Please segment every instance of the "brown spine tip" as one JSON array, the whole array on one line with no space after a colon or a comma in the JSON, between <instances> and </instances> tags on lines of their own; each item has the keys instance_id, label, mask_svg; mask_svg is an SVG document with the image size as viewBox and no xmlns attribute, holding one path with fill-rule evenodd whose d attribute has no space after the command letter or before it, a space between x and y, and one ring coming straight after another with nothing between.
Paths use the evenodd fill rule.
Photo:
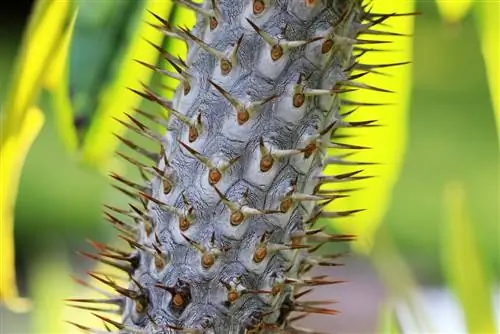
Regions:
<instances>
[{"instance_id":1,"label":"brown spine tip","mask_svg":"<svg viewBox=\"0 0 500 334\"><path fill-rule=\"evenodd\" d=\"M322 43L321 49L321 53L324 54L328 53L332 48L334 44L332 39L327 39L326 41Z\"/></svg>"},{"instance_id":2,"label":"brown spine tip","mask_svg":"<svg viewBox=\"0 0 500 334\"><path fill-rule=\"evenodd\" d=\"M215 262L215 258L213 254L208 253L204 253L202 256L201 261L202 266L206 269L210 268Z\"/></svg>"},{"instance_id":3,"label":"brown spine tip","mask_svg":"<svg viewBox=\"0 0 500 334\"><path fill-rule=\"evenodd\" d=\"M255 250L253 257L253 261L257 263L260 263L265 258L267 254L267 250L265 247L261 246Z\"/></svg>"},{"instance_id":4,"label":"brown spine tip","mask_svg":"<svg viewBox=\"0 0 500 334\"><path fill-rule=\"evenodd\" d=\"M263 1L261 0L254 0L253 5L253 13L254 15L258 15L262 13L264 11L265 7L265 5Z\"/></svg>"},{"instance_id":5,"label":"brown spine tip","mask_svg":"<svg viewBox=\"0 0 500 334\"><path fill-rule=\"evenodd\" d=\"M211 30L213 30L217 28L218 24L218 22L216 18L214 17L210 17L209 23L210 29Z\"/></svg>"},{"instance_id":6,"label":"brown spine tip","mask_svg":"<svg viewBox=\"0 0 500 334\"><path fill-rule=\"evenodd\" d=\"M153 232L153 227L152 223L148 220L145 220L144 223L144 227L145 231L148 236Z\"/></svg>"},{"instance_id":7,"label":"brown spine tip","mask_svg":"<svg viewBox=\"0 0 500 334\"><path fill-rule=\"evenodd\" d=\"M260 168L261 172L266 172L270 170L272 168L274 161L273 157L269 154L265 154L267 155L263 156L260 162Z\"/></svg>"},{"instance_id":8,"label":"brown spine tip","mask_svg":"<svg viewBox=\"0 0 500 334\"><path fill-rule=\"evenodd\" d=\"M184 306L185 302L185 301L181 294L175 294L172 299L172 301L173 305L177 308L182 308Z\"/></svg>"},{"instance_id":9,"label":"brown spine tip","mask_svg":"<svg viewBox=\"0 0 500 334\"><path fill-rule=\"evenodd\" d=\"M305 101L305 95L302 93L296 93L293 97L293 106L297 108L301 107Z\"/></svg>"},{"instance_id":10,"label":"brown spine tip","mask_svg":"<svg viewBox=\"0 0 500 334\"><path fill-rule=\"evenodd\" d=\"M303 151L305 160L306 159L308 159L317 148L317 147L316 143L310 143L305 147Z\"/></svg>"},{"instance_id":11,"label":"brown spine tip","mask_svg":"<svg viewBox=\"0 0 500 334\"><path fill-rule=\"evenodd\" d=\"M230 221L231 225L236 226L240 225L243 221L244 220L244 216L242 212L240 211L236 211L231 214Z\"/></svg>"},{"instance_id":12,"label":"brown spine tip","mask_svg":"<svg viewBox=\"0 0 500 334\"><path fill-rule=\"evenodd\" d=\"M137 300L136 299L135 306L135 311L138 313L143 313L147 308L147 302L145 298L141 298Z\"/></svg>"},{"instance_id":13,"label":"brown spine tip","mask_svg":"<svg viewBox=\"0 0 500 334\"><path fill-rule=\"evenodd\" d=\"M238 293L235 291L230 291L227 296L227 298L228 302L232 303L236 301L239 297Z\"/></svg>"},{"instance_id":14,"label":"brown spine tip","mask_svg":"<svg viewBox=\"0 0 500 334\"><path fill-rule=\"evenodd\" d=\"M165 261L161 255L156 255L154 258L154 262L155 268L159 271L163 270L166 264Z\"/></svg>"},{"instance_id":15,"label":"brown spine tip","mask_svg":"<svg viewBox=\"0 0 500 334\"><path fill-rule=\"evenodd\" d=\"M237 113L237 120L239 125L242 125L248 121L250 117L250 115L247 110L239 110Z\"/></svg>"},{"instance_id":16,"label":"brown spine tip","mask_svg":"<svg viewBox=\"0 0 500 334\"><path fill-rule=\"evenodd\" d=\"M278 295L282 290L282 286L281 284L277 284L272 287L271 294L274 296Z\"/></svg>"},{"instance_id":17,"label":"brown spine tip","mask_svg":"<svg viewBox=\"0 0 500 334\"><path fill-rule=\"evenodd\" d=\"M304 2L307 7L311 7L314 8L317 4L317 0L304 0Z\"/></svg>"},{"instance_id":18,"label":"brown spine tip","mask_svg":"<svg viewBox=\"0 0 500 334\"><path fill-rule=\"evenodd\" d=\"M221 173L218 169L214 168L215 169L211 169L208 174L208 180L210 185L214 185L218 183L221 179L222 177Z\"/></svg>"},{"instance_id":19,"label":"brown spine tip","mask_svg":"<svg viewBox=\"0 0 500 334\"><path fill-rule=\"evenodd\" d=\"M179 229L184 232L184 231L188 230L191 224L190 224L189 220L185 217L181 217L179 220Z\"/></svg>"},{"instance_id":20,"label":"brown spine tip","mask_svg":"<svg viewBox=\"0 0 500 334\"><path fill-rule=\"evenodd\" d=\"M191 85L185 80L184 79L183 86L183 91L184 95L188 95L191 90Z\"/></svg>"},{"instance_id":21,"label":"brown spine tip","mask_svg":"<svg viewBox=\"0 0 500 334\"><path fill-rule=\"evenodd\" d=\"M278 44L276 44L272 46L271 51L271 58L274 62L283 56L283 48Z\"/></svg>"},{"instance_id":22,"label":"brown spine tip","mask_svg":"<svg viewBox=\"0 0 500 334\"><path fill-rule=\"evenodd\" d=\"M291 208L292 204L292 200L293 199L289 198L282 201L281 200L280 207L280 211L283 213L285 213Z\"/></svg>"},{"instance_id":23,"label":"brown spine tip","mask_svg":"<svg viewBox=\"0 0 500 334\"><path fill-rule=\"evenodd\" d=\"M165 195L170 193L172 189L172 184L169 180L165 179L163 181L163 191Z\"/></svg>"},{"instance_id":24,"label":"brown spine tip","mask_svg":"<svg viewBox=\"0 0 500 334\"><path fill-rule=\"evenodd\" d=\"M220 67L222 75L228 75L232 69L232 64L226 59L222 59L220 63Z\"/></svg>"},{"instance_id":25,"label":"brown spine tip","mask_svg":"<svg viewBox=\"0 0 500 334\"><path fill-rule=\"evenodd\" d=\"M193 142L198 138L199 134L198 130L194 126L190 126L189 129L188 136L188 140L191 144Z\"/></svg>"}]
</instances>

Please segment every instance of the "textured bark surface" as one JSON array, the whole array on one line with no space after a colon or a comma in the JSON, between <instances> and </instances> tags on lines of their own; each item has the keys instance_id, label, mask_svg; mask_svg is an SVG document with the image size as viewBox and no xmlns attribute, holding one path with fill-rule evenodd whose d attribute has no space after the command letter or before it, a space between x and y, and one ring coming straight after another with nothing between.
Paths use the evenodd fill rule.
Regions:
<instances>
[{"instance_id":1,"label":"textured bark surface","mask_svg":"<svg viewBox=\"0 0 500 334\"><path fill-rule=\"evenodd\" d=\"M312 226L318 218L346 216L355 212L324 212L324 205L342 196L341 192L321 190L321 185L358 179L360 171L340 175L326 176L322 174L327 164L358 164L342 160L345 156L328 156L328 148L355 149L361 148L335 142L334 131L340 127L367 126L370 122L347 123L340 112L342 94L353 87L375 89L356 83L351 72L357 68L353 49L364 42L356 37L385 16L371 16L365 12L360 0L232 0L206 1L201 6L184 0L179 2L196 11L198 22L192 30L170 26L159 17L159 26L167 35L185 40L189 47L186 63L164 53L178 71L173 73L144 64L163 74L178 78L180 83L172 100L168 101L146 87L142 96L163 106L170 114L165 134L156 134L132 117L128 128L162 143L161 154L153 168L143 166L155 175L145 187L134 186L145 208L134 207L131 216L138 223L128 241L134 249L128 258L131 281L127 289L115 288L123 296L121 331L125 333L306 333L294 327L289 318L290 312L334 314L320 304L300 302L301 293L314 286L336 283L329 278L308 276L308 271L316 265L336 266L335 257L320 257L314 253L321 244L353 239L348 235L330 235ZM109 278L97 277L102 282L115 287ZM154 159L153 155L134 149Z\"/></svg>"},{"instance_id":2,"label":"textured bark surface","mask_svg":"<svg viewBox=\"0 0 500 334\"><path fill-rule=\"evenodd\" d=\"M314 200L300 201L301 197L312 195L325 164L325 152L314 146L328 147L331 132L341 124L338 95L313 90L332 90L339 83L348 79L352 56L352 44L342 39L354 39L360 27L361 8L357 1L283 1L219 1L215 11L209 0L202 8L211 15L198 14L198 23L190 33L178 32L190 44L183 80L168 108L177 111L182 117L171 114L166 135L162 139L164 154L157 167L166 177L152 180L148 214L148 226L144 225L138 242L143 245L156 245L164 256L165 265L159 265L155 255L145 250L137 250L138 266L133 275L146 292L147 310L158 326L167 325L216 333L239 333L268 324L281 326L294 303L292 285L280 285L290 278L302 278L304 269L314 262L306 249L289 249L307 227L306 223L313 215ZM153 322L136 300L127 299L123 323L154 331ZM278 291L257 293L253 290L273 291Z\"/></svg>"}]
</instances>

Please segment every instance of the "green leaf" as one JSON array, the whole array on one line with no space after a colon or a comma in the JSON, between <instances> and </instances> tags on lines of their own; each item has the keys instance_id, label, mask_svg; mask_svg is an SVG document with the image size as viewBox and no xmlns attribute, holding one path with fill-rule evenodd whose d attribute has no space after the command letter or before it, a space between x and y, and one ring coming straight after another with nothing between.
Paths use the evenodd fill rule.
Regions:
<instances>
[{"instance_id":1,"label":"green leaf","mask_svg":"<svg viewBox=\"0 0 500 334\"><path fill-rule=\"evenodd\" d=\"M492 307L492 293L489 278L484 265L484 259L479 250L473 225L469 219L465 206L465 192L462 183L456 182L447 184L444 194L444 199L447 215L443 222L440 235L442 252L441 256L444 273L448 283L461 305L469 333L496 333Z\"/></svg>"},{"instance_id":2,"label":"green leaf","mask_svg":"<svg viewBox=\"0 0 500 334\"><path fill-rule=\"evenodd\" d=\"M5 103L0 126L0 182L1 186L0 203L0 230L0 301L13 311L26 311L29 306L26 300L19 298L16 284L13 230L14 219L13 215L21 171L26 157L33 142L37 136L44 122L44 116L41 110L35 106L47 73L56 53L61 47L63 38L71 19L73 3L69 1L46 1L40 0L35 3L33 11L23 37L22 44L17 58L13 77Z\"/></svg>"},{"instance_id":3,"label":"green leaf","mask_svg":"<svg viewBox=\"0 0 500 334\"><path fill-rule=\"evenodd\" d=\"M45 86L49 91L49 95L51 108L55 114L56 125L63 143L70 152L75 152L78 145L77 133L74 124L74 113L69 94L69 53L71 40L77 16L77 11L75 11L69 27L67 28L61 41L59 49L56 54L45 79Z\"/></svg>"},{"instance_id":4,"label":"green leaf","mask_svg":"<svg viewBox=\"0 0 500 334\"><path fill-rule=\"evenodd\" d=\"M27 300L19 298L16 282L14 246L14 210L22 167L31 146L38 134L44 122L44 116L41 110L35 107L31 107L24 116L23 122L21 126L17 131L6 138L3 137L0 149L0 265L0 301L4 303L8 308L14 311L21 312L28 310L29 304Z\"/></svg>"},{"instance_id":5,"label":"green leaf","mask_svg":"<svg viewBox=\"0 0 500 334\"><path fill-rule=\"evenodd\" d=\"M379 317L378 322L378 333L385 334L400 334L401 332L396 316L394 307L391 303L387 302L380 309Z\"/></svg>"},{"instance_id":6,"label":"green leaf","mask_svg":"<svg viewBox=\"0 0 500 334\"><path fill-rule=\"evenodd\" d=\"M476 14L481 43L481 48L486 68L487 76L489 84L490 95L495 113L498 137L500 143L500 60L500 44L499 40L500 32L500 2L490 1L481 1L476 4Z\"/></svg>"},{"instance_id":7,"label":"green leaf","mask_svg":"<svg viewBox=\"0 0 500 334\"><path fill-rule=\"evenodd\" d=\"M37 333L41 334L50 333L72 333L67 330L63 317L64 312L67 306L64 300L72 293L75 285L71 278L71 268L66 257L64 247L61 243L55 242L49 254L43 254L37 258L32 260L31 264L28 268L28 275L30 291L33 297L34 310L31 324L32 328L31 333Z\"/></svg>"},{"instance_id":8,"label":"green leaf","mask_svg":"<svg viewBox=\"0 0 500 334\"><path fill-rule=\"evenodd\" d=\"M388 224L384 223L380 227L376 232L374 245L370 251L369 258L381 281L384 285L391 300L397 300L404 303L414 327L420 333L426 333L435 332L433 323L432 323L420 298L418 298L419 292L419 287L411 268L399 250L395 243L391 232L388 228Z\"/></svg>"},{"instance_id":9,"label":"green leaf","mask_svg":"<svg viewBox=\"0 0 500 334\"><path fill-rule=\"evenodd\" d=\"M147 63L155 64L159 56L158 52L147 43L144 39L160 45L164 35L158 30L148 25L143 21L152 21L152 16L142 8L140 19L132 26L128 27L133 33L125 49L118 55L119 59L113 60L113 64L108 64L114 68L112 79L101 89L97 99L97 105L87 132L84 137L82 151L83 160L90 165L105 169L118 144L118 140L114 137L112 133L121 134L125 133L125 128L113 119L113 117L126 121L125 111L132 114L133 109L139 106L142 100L139 96L127 90L127 86L141 91L140 82L148 83L152 77L153 71L133 61L135 58ZM145 2L145 8L163 17L167 17L172 7L172 2L150 0Z\"/></svg>"},{"instance_id":10,"label":"green leaf","mask_svg":"<svg viewBox=\"0 0 500 334\"><path fill-rule=\"evenodd\" d=\"M47 71L49 62L51 62L59 47L62 36L70 22L72 5L72 1L64 1L58 2L40 0L35 3L34 13L29 22L27 29L23 38L22 46L18 55L13 80L4 105L6 112L2 121L2 137L7 136L12 132L19 128L26 113L38 96L41 89L44 75Z\"/></svg>"},{"instance_id":11,"label":"green leaf","mask_svg":"<svg viewBox=\"0 0 500 334\"><path fill-rule=\"evenodd\" d=\"M438 10L445 21L449 23L456 23L461 21L468 13L473 5L473 1L471 0L449 1L451 0L436 0L436 5L437 3Z\"/></svg>"},{"instance_id":12,"label":"green leaf","mask_svg":"<svg viewBox=\"0 0 500 334\"><path fill-rule=\"evenodd\" d=\"M393 187L399 176L406 145L409 102L412 85L411 75L413 66L408 65L388 67L379 70L389 75L373 74L367 75L362 82L374 86L394 91L393 94L361 89L348 95L347 99L355 101L390 104L378 107L362 107L347 118L352 121L376 120L380 127L346 129L342 133L356 136L348 139L348 143L373 148L356 153L352 160L380 163L367 167L364 175L376 175L374 178L358 181L354 184L345 184L345 188L361 188L361 190L344 199L334 201L330 206L334 210L367 209L351 217L344 218L340 221L332 221L331 225L347 233L352 233L358 235L358 241L352 244L355 250L368 253L372 246L374 233L387 210ZM376 48L391 50L386 52L368 52L359 59L362 64L387 64L404 62L412 59L413 37L387 37L375 35L372 39L390 40L394 42ZM373 13L413 13L415 6L414 1L399 1L379 0L373 2ZM414 27L414 16L390 17L383 26L376 29L404 34L412 34ZM329 175L353 171L351 166L329 166L326 171ZM331 151L330 154L338 154L346 152ZM364 35L363 39L369 39L371 35ZM333 185L337 189L343 186Z\"/></svg>"}]
</instances>

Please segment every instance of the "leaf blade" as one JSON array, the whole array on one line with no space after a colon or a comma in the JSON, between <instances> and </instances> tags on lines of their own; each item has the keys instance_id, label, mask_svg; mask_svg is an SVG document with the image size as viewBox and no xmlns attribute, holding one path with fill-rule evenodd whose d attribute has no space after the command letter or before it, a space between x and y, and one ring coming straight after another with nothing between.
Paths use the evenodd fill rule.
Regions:
<instances>
[{"instance_id":1,"label":"leaf blade","mask_svg":"<svg viewBox=\"0 0 500 334\"><path fill-rule=\"evenodd\" d=\"M412 68L411 63L403 66L393 66L382 69L387 76L372 74L365 76L361 82L374 86L395 91L392 95L375 91L359 90L348 95L349 100L391 104L380 107L366 107L350 115L348 119L354 121L372 119L378 119L377 123L383 125L378 127L356 128L355 137L347 143L374 148L356 154L356 160L380 163L367 168L367 175L373 175L377 177L356 181L356 188L362 189L351 196L330 205L336 210L365 209L367 210L339 222L332 221L328 223L344 232L358 235L358 241L353 244L353 248L358 252L368 253L372 247L374 235L378 226L383 218L390 202L392 189L399 176L406 147L407 127L412 81ZM411 60L413 52L412 38L406 37L395 37L392 43L386 49L391 50L386 52L369 52L361 58L363 64L382 64L397 63ZM415 1L396 2L381 0L372 2L373 6L373 12L382 13L412 13L415 9ZM388 31L411 35L414 28L414 16L408 16L392 17L386 20L384 30ZM353 170L342 166L332 166L326 169L326 173L333 174L348 172ZM353 185L345 185L346 189Z\"/></svg>"},{"instance_id":2,"label":"leaf blade","mask_svg":"<svg viewBox=\"0 0 500 334\"><path fill-rule=\"evenodd\" d=\"M69 96L69 82L68 78L69 72L69 51L78 11L75 11L68 27L64 33L56 54L52 62L44 82L44 86L49 90L51 107L55 115L56 126L63 142L69 152L75 152L78 146L78 140L76 130L74 124L74 114L71 102Z\"/></svg>"},{"instance_id":3,"label":"leaf blade","mask_svg":"<svg viewBox=\"0 0 500 334\"><path fill-rule=\"evenodd\" d=\"M465 192L462 184L457 182L447 184L444 193L444 204L446 208L446 217L443 221L442 228L440 235L442 246L441 261L448 284L461 304L469 333L495 333L495 324L493 315L490 282L484 266L483 259L478 248L477 240L473 226L468 217L465 206Z\"/></svg>"},{"instance_id":4,"label":"leaf blade","mask_svg":"<svg viewBox=\"0 0 500 334\"><path fill-rule=\"evenodd\" d=\"M41 110L36 107L31 107L25 115L25 119L17 134L13 134L3 141L0 148L0 176L1 180L0 193L0 227L1 231L0 236L0 299L9 309L20 312L25 311L29 308L29 303L24 299L19 299L17 289L15 268L14 239L13 229L14 225L14 218L13 213L22 167L29 150L33 142L37 136L44 122L44 116Z\"/></svg>"},{"instance_id":5,"label":"leaf blade","mask_svg":"<svg viewBox=\"0 0 500 334\"><path fill-rule=\"evenodd\" d=\"M486 72L489 85L490 95L495 115L498 136L497 137L500 143L500 65L499 61L500 57L500 45L498 36L500 32L500 2L491 2L483 1L476 4L476 18L480 37L482 53L486 69Z\"/></svg>"},{"instance_id":6,"label":"leaf blade","mask_svg":"<svg viewBox=\"0 0 500 334\"><path fill-rule=\"evenodd\" d=\"M71 1L62 1L44 2L39 0L35 8L35 12L32 18L33 22L30 22L25 33L15 69L14 76L5 104L7 112L3 121L2 135L6 135L5 131L9 132L12 131L22 123L25 114L40 91L43 76L46 72L48 63L54 54L64 28L68 24L72 3Z\"/></svg>"},{"instance_id":7,"label":"leaf blade","mask_svg":"<svg viewBox=\"0 0 500 334\"><path fill-rule=\"evenodd\" d=\"M113 82L103 89L97 109L83 142L82 157L84 162L94 167L103 168L108 162L119 141L111 133L123 134L126 130L112 118L113 116L121 120L125 120L124 112L129 112L141 102L141 98L133 93L126 91L126 87L137 87L138 81L148 82L152 75L152 71L134 62L133 59L140 59L145 62L155 63L160 54L148 46L144 39L160 45L163 37L160 31L141 22L132 41L129 46L123 59L122 65L118 75ZM168 14L173 6L171 2L149 0L146 5L149 10L155 13ZM150 14L145 10L143 21L150 19Z\"/></svg>"},{"instance_id":8,"label":"leaf blade","mask_svg":"<svg viewBox=\"0 0 500 334\"><path fill-rule=\"evenodd\" d=\"M436 4L438 8L440 14L446 22L451 24L459 22L468 14L471 9L473 4L473 0L462 0L458 1L440 0L436 0Z\"/></svg>"}]
</instances>

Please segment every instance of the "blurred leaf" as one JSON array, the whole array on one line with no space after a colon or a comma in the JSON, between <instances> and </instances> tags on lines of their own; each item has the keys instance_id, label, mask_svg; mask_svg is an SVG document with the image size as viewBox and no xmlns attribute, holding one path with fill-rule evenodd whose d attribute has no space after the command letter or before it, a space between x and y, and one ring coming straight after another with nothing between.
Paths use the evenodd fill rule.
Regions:
<instances>
[{"instance_id":1,"label":"blurred leaf","mask_svg":"<svg viewBox=\"0 0 500 334\"><path fill-rule=\"evenodd\" d=\"M71 1L41 1L36 2L30 20L26 29L16 63L13 79L7 96L0 126L1 188L0 203L1 207L0 224L1 229L0 258L1 267L0 274L0 300L5 303L7 307L15 311L25 311L28 306L27 300L19 299L16 284L14 247L13 242L13 226L14 220L13 213L22 168L27 154L31 145L43 124L44 120L42 111L35 106L45 75L50 64L61 45L62 35L70 20L72 5Z\"/></svg>"},{"instance_id":2,"label":"blurred leaf","mask_svg":"<svg viewBox=\"0 0 500 334\"><path fill-rule=\"evenodd\" d=\"M45 254L35 259L31 259L28 275L30 290L32 294L34 307L32 326L32 333L38 333L42 334L47 333L72 333L65 329L65 325L62 318L64 308L66 308L64 300L71 293L74 286L70 276L70 267L67 258L63 255L66 253L61 244L56 243L57 247L54 244L50 254Z\"/></svg>"},{"instance_id":3,"label":"blurred leaf","mask_svg":"<svg viewBox=\"0 0 500 334\"><path fill-rule=\"evenodd\" d=\"M401 332L392 303L387 303L380 308L378 323L379 323L378 328L379 328L378 333L385 334L400 334Z\"/></svg>"},{"instance_id":4,"label":"blurred leaf","mask_svg":"<svg viewBox=\"0 0 500 334\"><path fill-rule=\"evenodd\" d=\"M486 68L489 85L490 94L494 110L495 111L498 139L500 142L500 78L500 44L499 40L500 32L500 2L490 1L480 1L476 6L477 20L479 29L482 51L483 56Z\"/></svg>"},{"instance_id":5,"label":"blurred leaf","mask_svg":"<svg viewBox=\"0 0 500 334\"><path fill-rule=\"evenodd\" d=\"M400 172L407 138L407 122L412 80L411 81L412 66L408 64L401 66L396 66L379 69L386 75L373 73L360 80L364 83L397 92L392 94L362 89L349 94L347 98L354 101L390 104L377 107L362 107L347 118L349 121L375 120L382 126L350 129L344 129L341 133L356 136L348 139L348 143L358 145L371 147L371 150L363 150L354 155L353 160L380 163L369 167L363 175L374 175L374 178L358 181L354 184L342 185L346 188L363 188L347 198L332 202L331 209L338 210L367 209L352 217L344 218L340 221L335 221L331 224L344 232L357 234L359 241L352 245L357 251L369 252L374 234L390 203L392 190ZM381 44L380 49L391 50L386 52L368 52L359 59L362 64L388 64L408 61L412 59L413 37L395 37L389 38L394 41L389 44ZM413 34L415 16L391 17L385 21L383 26L377 26L376 29L404 34ZM414 13L414 1L395 2L391 0L379 0L373 2L373 13ZM352 166L328 166L326 171L329 175L353 171ZM372 37L364 35L363 39L374 39L389 40L376 35ZM332 155L346 152L331 152Z\"/></svg>"},{"instance_id":6,"label":"blurred leaf","mask_svg":"<svg viewBox=\"0 0 500 334\"><path fill-rule=\"evenodd\" d=\"M136 22L137 26L133 28L134 34L124 52L112 66L116 69L115 76L102 90L97 98L98 105L84 139L82 151L84 161L94 167L105 168L118 144L118 139L114 138L113 133L121 134L125 133L125 128L113 119L113 117L127 121L124 112L132 113L133 108L137 107L142 100L138 95L126 90L127 86L141 91L140 81L146 83L150 81L153 71L133 61L135 58L147 63L155 64L159 56L158 52L147 43L144 39L156 44L160 45L164 35L158 30L148 25L144 22L154 20L151 14L141 8L141 19ZM172 7L172 1L158 1L150 0L145 2L146 9L163 17L167 17Z\"/></svg>"},{"instance_id":7,"label":"blurred leaf","mask_svg":"<svg viewBox=\"0 0 500 334\"><path fill-rule=\"evenodd\" d=\"M437 6L440 13L444 20L449 23L455 23L459 22L467 15L470 10L472 6L473 2L472 0L454 0L456 1L450 0L436 0Z\"/></svg>"},{"instance_id":8,"label":"blurred leaf","mask_svg":"<svg viewBox=\"0 0 500 334\"><path fill-rule=\"evenodd\" d=\"M69 58L70 71L69 84L71 88L71 97L75 114L75 122L78 127L79 139L83 138L98 107L101 91L115 80L118 75L126 53L135 37L138 25L145 23L140 20L144 17L145 2L133 1L115 1L97 0L93 1L77 0L79 7L79 12L75 27L74 35Z\"/></svg>"},{"instance_id":9,"label":"blurred leaf","mask_svg":"<svg viewBox=\"0 0 500 334\"><path fill-rule=\"evenodd\" d=\"M13 80L5 104L5 109L7 112L3 121L4 122L2 130L8 133L2 133L2 136L7 135L19 127L28 109L36 98L41 88L42 79L48 68L48 63L52 60L60 45L61 36L69 22L70 18L72 1L46 1L40 0L35 4L34 15L28 25L23 41L22 47L18 56Z\"/></svg>"},{"instance_id":10,"label":"blurred leaf","mask_svg":"<svg viewBox=\"0 0 500 334\"><path fill-rule=\"evenodd\" d=\"M478 246L474 228L467 215L465 205L465 192L462 183L449 183L445 189L444 198L447 216L442 225L441 237L442 249L442 266L449 285L454 292L462 307L469 333L496 333L492 308L491 287Z\"/></svg>"},{"instance_id":11,"label":"blurred leaf","mask_svg":"<svg viewBox=\"0 0 500 334\"><path fill-rule=\"evenodd\" d=\"M14 224L14 219L13 215L18 186L22 168L27 154L30 148L32 143L37 136L44 122L44 117L42 111L35 107L31 107L25 115L23 122L17 130L19 132L11 134L9 137L3 139L0 149L0 185L0 207L1 205L0 220L0 301L4 302L7 307L14 311L26 311L29 305L26 300L18 298L15 270L14 241L14 236L13 232Z\"/></svg>"},{"instance_id":12,"label":"blurred leaf","mask_svg":"<svg viewBox=\"0 0 500 334\"><path fill-rule=\"evenodd\" d=\"M77 11L75 11L70 24L66 30L54 59L45 78L45 86L49 91L51 106L55 114L56 124L63 142L67 149L71 152L77 151L77 134L74 125L74 114L69 95L69 87L68 72L69 62L68 58L71 40L77 15Z\"/></svg>"},{"instance_id":13,"label":"blurred leaf","mask_svg":"<svg viewBox=\"0 0 500 334\"><path fill-rule=\"evenodd\" d=\"M381 281L387 289L388 294L391 299L401 301L404 305L410 317L414 329L420 333L427 333L434 332L433 328L434 326L427 313L420 297L418 284L410 267L396 245L387 223L383 223L376 232L375 239L369 258Z\"/></svg>"}]
</instances>

